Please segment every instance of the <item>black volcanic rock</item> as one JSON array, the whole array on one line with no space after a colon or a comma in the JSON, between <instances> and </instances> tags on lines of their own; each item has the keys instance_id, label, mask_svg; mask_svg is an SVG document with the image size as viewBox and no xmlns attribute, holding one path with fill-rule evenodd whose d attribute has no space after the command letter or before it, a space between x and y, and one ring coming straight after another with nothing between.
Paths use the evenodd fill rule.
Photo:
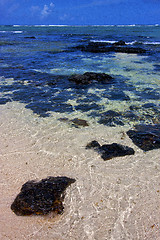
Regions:
<instances>
[{"instance_id":1,"label":"black volcanic rock","mask_svg":"<svg viewBox=\"0 0 160 240\"><path fill-rule=\"evenodd\" d=\"M114 110L110 110L106 112L105 111L102 115L101 113L101 117L99 121L97 121L101 124L106 125L112 127L116 127L114 126L119 125L123 126L125 124L122 122L122 118L121 113L113 111Z\"/></svg>"},{"instance_id":2,"label":"black volcanic rock","mask_svg":"<svg viewBox=\"0 0 160 240\"><path fill-rule=\"evenodd\" d=\"M103 73L89 72L87 72L83 74L75 74L70 76L68 80L77 84L83 85L88 84L90 84L96 81L96 82L103 83L110 83L113 79L110 75Z\"/></svg>"},{"instance_id":3,"label":"black volcanic rock","mask_svg":"<svg viewBox=\"0 0 160 240\"><path fill-rule=\"evenodd\" d=\"M157 125L136 125L134 128L134 129L127 131L128 136L132 139L133 143L140 148L145 151L147 151L160 148L160 124L155 124Z\"/></svg>"},{"instance_id":4,"label":"black volcanic rock","mask_svg":"<svg viewBox=\"0 0 160 240\"><path fill-rule=\"evenodd\" d=\"M86 149L90 149L93 148L94 149L99 150L100 146L101 147L99 143L95 140L93 140L93 141L87 144Z\"/></svg>"},{"instance_id":5,"label":"black volcanic rock","mask_svg":"<svg viewBox=\"0 0 160 240\"><path fill-rule=\"evenodd\" d=\"M109 47L110 49L110 45L108 43L96 42L90 42L86 45L79 45L75 47L77 50L85 51L85 52L100 53L108 52L110 51Z\"/></svg>"},{"instance_id":6,"label":"black volcanic rock","mask_svg":"<svg viewBox=\"0 0 160 240\"><path fill-rule=\"evenodd\" d=\"M122 40L119 41L112 44L115 46L123 46L127 44Z\"/></svg>"},{"instance_id":7,"label":"black volcanic rock","mask_svg":"<svg viewBox=\"0 0 160 240\"><path fill-rule=\"evenodd\" d=\"M107 160L111 159L115 157L119 157L129 155L133 155L135 152L134 153L134 149L130 148L130 147L115 143L109 144L105 144L101 146L98 142L94 140L94 141L91 142L87 144L86 149L92 149L92 148L99 153L100 153L103 160Z\"/></svg>"},{"instance_id":8,"label":"black volcanic rock","mask_svg":"<svg viewBox=\"0 0 160 240\"><path fill-rule=\"evenodd\" d=\"M36 39L36 37L34 36L27 36L24 38L32 39Z\"/></svg>"},{"instance_id":9,"label":"black volcanic rock","mask_svg":"<svg viewBox=\"0 0 160 240\"><path fill-rule=\"evenodd\" d=\"M90 42L86 45L81 45L74 47L78 50L84 51L86 52L99 53L116 52L126 53L137 54L141 54L146 52L146 50L142 48L132 47L126 45L124 41L120 41L112 44L110 44L103 42Z\"/></svg>"},{"instance_id":10,"label":"black volcanic rock","mask_svg":"<svg viewBox=\"0 0 160 240\"><path fill-rule=\"evenodd\" d=\"M70 120L67 118L59 118L59 121L63 122L72 123L73 126L77 128L80 127L85 127L89 126L89 124L86 120L82 119L76 118Z\"/></svg>"},{"instance_id":11,"label":"black volcanic rock","mask_svg":"<svg viewBox=\"0 0 160 240\"><path fill-rule=\"evenodd\" d=\"M88 122L85 120L77 118L75 118L70 121L72 122L74 126L78 127L79 126L85 127L89 126Z\"/></svg>"},{"instance_id":12,"label":"black volcanic rock","mask_svg":"<svg viewBox=\"0 0 160 240\"><path fill-rule=\"evenodd\" d=\"M115 47L114 50L116 52L124 53L128 53L129 55L129 53L134 54L141 54L146 52L146 50L141 48L130 47L126 46L128 47L122 47L124 46L121 47L117 46L119 47Z\"/></svg>"},{"instance_id":13,"label":"black volcanic rock","mask_svg":"<svg viewBox=\"0 0 160 240\"><path fill-rule=\"evenodd\" d=\"M38 182L34 181L29 181L24 184L21 189L21 191L17 196L11 206L12 211L17 215L19 216L32 215L32 214L39 215L43 215L47 214L52 211L53 211L58 214L62 214L64 208L62 202L64 199L64 192L67 187L71 184L75 182L75 179L73 179L66 177L49 177L47 178L42 180Z\"/></svg>"},{"instance_id":14,"label":"black volcanic rock","mask_svg":"<svg viewBox=\"0 0 160 240\"><path fill-rule=\"evenodd\" d=\"M7 104L5 103L10 102L12 101L8 98L6 98L2 97L1 99L0 97L0 105L3 104Z\"/></svg>"}]
</instances>

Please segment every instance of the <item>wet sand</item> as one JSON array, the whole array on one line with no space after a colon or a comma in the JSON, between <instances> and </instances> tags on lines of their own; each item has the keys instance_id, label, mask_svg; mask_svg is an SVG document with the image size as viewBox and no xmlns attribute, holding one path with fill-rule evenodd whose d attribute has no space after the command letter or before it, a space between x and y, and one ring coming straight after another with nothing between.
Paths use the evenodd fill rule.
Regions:
<instances>
[{"instance_id":1,"label":"wet sand","mask_svg":"<svg viewBox=\"0 0 160 240\"><path fill-rule=\"evenodd\" d=\"M159 174L160 170L160 149L151 151L145 153L137 147L136 147L125 133L130 128L126 127L121 127L111 128L91 122L89 126L84 128L76 128L56 120L60 117L58 113L53 114L51 118L39 118L32 114L30 110L25 109L23 104L17 103L9 103L0 106L0 181L1 198L0 199L0 239L7 240L19 239L54 240L137 240L160 240L160 178ZM31 216L27 217L17 216L11 211L10 206L14 199L21 189L22 184L29 180L46 178L48 176L67 176L76 179L76 182L67 188L64 203L64 214L54 217L51 214L47 216ZM93 140L97 140L100 144L117 142L132 147L135 151L135 155L115 158L106 162L94 151L85 149L86 144Z\"/></svg>"}]
</instances>

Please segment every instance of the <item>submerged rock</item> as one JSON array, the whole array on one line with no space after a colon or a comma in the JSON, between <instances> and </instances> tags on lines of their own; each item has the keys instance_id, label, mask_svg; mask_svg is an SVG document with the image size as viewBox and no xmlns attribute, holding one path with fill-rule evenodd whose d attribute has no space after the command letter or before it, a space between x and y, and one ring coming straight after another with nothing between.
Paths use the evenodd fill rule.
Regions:
<instances>
[{"instance_id":1,"label":"submerged rock","mask_svg":"<svg viewBox=\"0 0 160 240\"><path fill-rule=\"evenodd\" d=\"M93 140L93 141L87 144L86 149L91 149L92 148L96 150L99 150L101 146L100 145L96 140Z\"/></svg>"},{"instance_id":2,"label":"submerged rock","mask_svg":"<svg viewBox=\"0 0 160 240\"><path fill-rule=\"evenodd\" d=\"M62 122L65 122L72 123L73 126L77 127L81 126L79 127L84 127L89 126L89 123L85 120L77 118L72 119L70 120L67 118L59 118L58 120Z\"/></svg>"},{"instance_id":3,"label":"submerged rock","mask_svg":"<svg viewBox=\"0 0 160 240\"><path fill-rule=\"evenodd\" d=\"M83 112L87 112L94 109L95 110L99 110L103 109L103 106L101 105L99 105L95 103L90 103L92 104L80 104L75 106L75 109L78 110L82 111Z\"/></svg>"},{"instance_id":4,"label":"submerged rock","mask_svg":"<svg viewBox=\"0 0 160 240\"><path fill-rule=\"evenodd\" d=\"M65 117L63 118L59 118L58 120L62 122L68 122L69 120L69 119Z\"/></svg>"},{"instance_id":5,"label":"submerged rock","mask_svg":"<svg viewBox=\"0 0 160 240\"><path fill-rule=\"evenodd\" d=\"M85 120L77 118L74 119L70 121L76 126L80 126L84 127L89 126L88 122Z\"/></svg>"},{"instance_id":6,"label":"submerged rock","mask_svg":"<svg viewBox=\"0 0 160 240\"><path fill-rule=\"evenodd\" d=\"M8 98L3 97L1 98L0 99L0 105L3 104L7 104L5 103L10 102L12 101Z\"/></svg>"},{"instance_id":7,"label":"submerged rock","mask_svg":"<svg viewBox=\"0 0 160 240\"><path fill-rule=\"evenodd\" d=\"M36 37L34 36L27 36L24 38L32 39L36 39Z\"/></svg>"},{"instance_id":8,"label":"submerged rock","mask_svg":"<svg viewBox=\"0 0 160 240\"><path fill-rule=\"evenodd\" d=\"M96 82L103 83L110 83L113 79L110 75L103 73L89 72L87 72L83 74L74 74L69 77L69 81L73 82L77 84L83 85L88 84L90 84L96 81Z\"/></svg>"},{"instance_id":9,"label":"submerged rock","mask_svg":"<svg viewBox=\"0 0 160 240\"><path fill-rule=\"evenodd\" d=\"M105 111L102 115L101 113L101 117L99 121L97 121L101 124L108 125L106 126L114 127L118 125L122 126L125 124L122 121L121 117L121 113L113 111L114 110L110 110L106 112Z\"/></svg>"},{"instance_id":10,"label":"submerged rock","mask_svg":"<svg viewBox=\"0 0 160 240\"><path fill-rule=\"evenodd\" d=\"M125 41L121 40L112 44L115 46L122 46L126 45Z\"/></svg>"},{"instance_id":11,"label":"submerged rock","mask_svg":"<svg viewBox=\"0 0 160 240\"><path fill-rule=\"evenodd\" d=\"M106 43L102 42L90 42L86 45L80 45L76 47L76 49L87 52L98 53L115 52L128 53L137 54L141 54L146 52L146 50L142 48L132 47L126 46L125 42L121 41L111 44Z\"/></svg>"},{"instance_id":12,"label":"submerged rock","mask_svg":"<svg viewBox=\"0 0 160 240\"><path fill-rule=\"evenodd\" d=\"M58 214L62 214L64 208L62 202L64 199L64 192L67 187L71 184L75 182L75 179L70 178L66 177L49 177L47 178L42 180L38 182L34 181L29 181L24 184L21 189L21 191L17 196L11 206L12 211L17 215L19 216L32 215L32 214L39 215L43 215L47 214L52 211L53 211Z\"/></svg>"},{"instance_id":13,"label":"submerged rock","mask_svg":"<svg viewBox=\"0 0 160 240\"><path fill-rule=\"evenodd\" d=\"M129 155L133 155L135 153L134 149L130 148L130 147L115 143L109 144L105 144L101 146L98 142L94 140L95 141L93 141L88 144L87 143L86 149L90 149L92 148L96 151L101 154L101 156L104 160L108 160L112 158L117 157Z\"/></svg>"},{"instance_id":14,"label":"submerged rock","mask_svg":"<svg viewBox=\"0 0 160 240\"><path fill-rule=\"evenodd\" d=\"M133 130L131 130L127 131L128 136L132 139L133 143L140 148L145 151L147 151L160 148L160 124L155 124L157 125L136 125Z\"/></svg>"},{"instance_id":15,"label":"submerged rock","mask_svg":"<svg viewBox=\"0 0 160 240\"><path fill-rule=\"evenodd\" d=\"M122 46L123 47L117 46L119 47L116 47L112 50L115 52L123 53L134 54L141 54L146 53L146 50L141 48L134 47Z\"/></svg>"}]
</instances>

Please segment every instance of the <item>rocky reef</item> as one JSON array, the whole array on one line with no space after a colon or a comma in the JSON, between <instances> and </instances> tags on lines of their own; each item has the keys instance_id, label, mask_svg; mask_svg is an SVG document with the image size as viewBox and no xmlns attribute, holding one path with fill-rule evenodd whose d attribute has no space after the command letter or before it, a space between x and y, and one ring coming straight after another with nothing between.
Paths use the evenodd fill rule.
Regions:
<instances>
[{"instance_id":1,"label":"rocky reef","mask_svg":"<svg viewBox=\"0 0 160 240\"><path fill-rule=\"evenodd\" d=\"M79 50L87 52L98 53L116 52L132 54L139 54L146 53L146 50L142 48L136 47L131 47L127 45L126 44L124 41L119 41L112 44L111 44L104 42L89 42L88 44L84 45L79 45L75 47L78 51Z\"/></svg>"},{"instance_id":2,"label":"rocky reef","mask_svg":"<svg viewBox=\"0 0 160 240\"><path fill-rule=\"evenodd\" d=\"M107 160L111 159L115 157L120 157L128 155L133 155L135 153L134 149L130 148L131 147L126 146L116 143L109 144L105 144L101 146L96 140L93 141L87 144L86 149L93 149L99 153L100 153L103 160Z\"/></svg>"},{"instance_id":3,"label":"rocky reef","mask_svg":"<svg viewBox=\"0 0 160 240\"><path fill-rule=\"evenodd\" d=\"M22 187L20 192L15 199L11 206L12 211L17 215L19 216L32 215L43 215L47 214L52 211L58 214L62 214L64 208L62 202L64 199L64 192L69 185L75 182L75 179L70 178L66 177L62 176L64 177L49 177L38 182L34 181L29 181L25 183Z\"/></svg>"},{"instance_id":4,"label":"rocky reef","mask_svg":"<svg viewBox=\"0 0 160 240\"><path fill-rule=\"evenodd\" d=\"M128 136L132 139L133 143L140 148L145 151L147 151L160 148L160 124L156 124L154 125L137 125L132 129L128 131L127 132Z\"/></svg>"},{"instance_id":5,"label":"rocky reef","mask_svg":"<svg viewBox=\"0 0 160 240\"><path fill-rule=\"evenodd\" d=\"M94 82L104 83L108 83L112 82L113 79L114 78L109 75L104 73L88 72L83 73L85 74L74 74L69 77L68 80L77 84L82 85L90 84Z\"/></svg>"}]
</instances>

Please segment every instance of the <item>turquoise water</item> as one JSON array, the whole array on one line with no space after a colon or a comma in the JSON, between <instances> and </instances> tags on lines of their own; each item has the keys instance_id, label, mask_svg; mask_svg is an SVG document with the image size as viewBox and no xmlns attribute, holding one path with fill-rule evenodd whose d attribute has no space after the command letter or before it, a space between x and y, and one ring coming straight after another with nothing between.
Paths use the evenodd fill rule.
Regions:
<instances>
[{"instance_id":1,"label":"turquoise water","mask_svg":"<svg viewBox=\"0 0 160 240\"><path fill-rule=\"evenodd\" d=\"M13 101L24 103L26 108L32 109L33 113L41 117L51 117L53 112L57 112L67 117L71 118L76 115L88 120L92 119L99 123L113 127L119 125L142 123L159 123L160 117L160 26L143 26L140 25L136 26L0 26L0 82L1 86L0 95L0 104L5 104ZM120 40L126 41L127 46L134 47L139 47L146 50L146 54L132 54L109 52L111 53L97 53L83 52L73 47L93 42L106 42L110 44ZM109 84L103 84L95 83L85 86L79 86L68 81L68 77L73 74L78 73L82 74L88 71L92 72L103 72L111 75L115 80Z\"/></svg>"}]
</instances>

